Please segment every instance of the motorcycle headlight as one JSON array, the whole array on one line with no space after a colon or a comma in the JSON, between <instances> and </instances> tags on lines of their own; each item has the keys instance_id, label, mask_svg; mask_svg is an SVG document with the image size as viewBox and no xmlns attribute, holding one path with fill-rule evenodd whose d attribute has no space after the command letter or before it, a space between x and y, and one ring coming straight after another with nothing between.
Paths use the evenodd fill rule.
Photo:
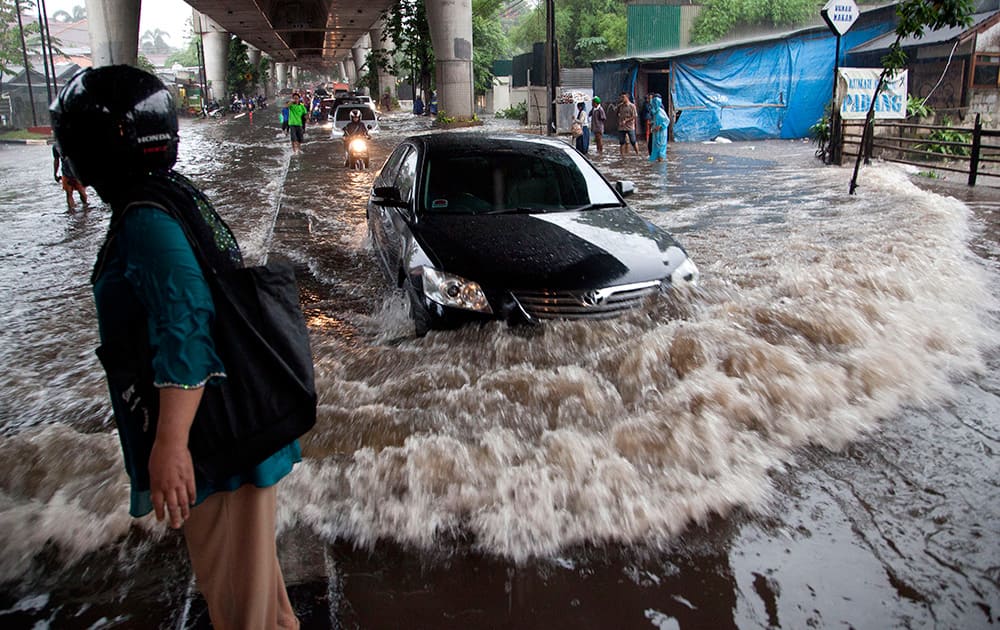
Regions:
<instances>
[{"instance_id":1,"label":"motorcycle headlight","mask_svg":"<svg viewBox=\"0 0 1000 630\"><path fill-rule=\"evenodd\" d=\"M366 149L366 144L365 139L357 138L350 141L349 146L349 151L362 151Z\"/></svg>"},{"instance_id":2,"label":"motorcycle headlight","mask_svg":"<svg viewBox=\"0 0 1000 630\"><path fill-rule=\"evenodd\" d=\"M671 282L673 286L696 286L700 275L696 265L690 258L686 258L683 262L674 269L670 276Z\"/></svg>"},{"instance_id":3,"label":"motorcycle headlight","mask_svg":"<svg viewBox=\"0 0 1000 630\"><path fill-rule=\"evenodd\" d=\"M446 306L490 314L493 312L480 286L476 283L456 275L450 274L428 267L422 267L422 283L425 296L436 303Z\"/></svg>"}]
</instances>

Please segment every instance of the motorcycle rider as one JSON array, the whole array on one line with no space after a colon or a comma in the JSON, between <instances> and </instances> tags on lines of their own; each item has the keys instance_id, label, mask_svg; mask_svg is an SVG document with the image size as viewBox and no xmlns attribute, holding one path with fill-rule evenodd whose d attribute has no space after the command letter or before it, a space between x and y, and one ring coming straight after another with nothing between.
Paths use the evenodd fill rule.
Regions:
<instances>
[{"instance_id":1,"label":"motorcycle rider","mask_svg":"<svg viewBox=\"0 0 1000 630\"><path fill-rule=\"evenodd\" d=\"M343 128L343 139L345 154L345 166L350 166L349 145L354 136L361 136L367 139L371 138L368 128L361 120L361 113L359 109L352 109L350 113L350 122Z\"/></svg>"}]
</instances>

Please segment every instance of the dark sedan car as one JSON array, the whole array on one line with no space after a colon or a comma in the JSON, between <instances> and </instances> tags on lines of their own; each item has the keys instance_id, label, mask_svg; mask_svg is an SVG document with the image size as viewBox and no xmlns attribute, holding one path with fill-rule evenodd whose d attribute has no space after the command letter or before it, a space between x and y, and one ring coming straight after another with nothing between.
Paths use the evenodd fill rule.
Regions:
<instances>
[{"instance_id":1,"label":"dark sedan car","mask_svg":"<svg viewBox=\"0 0 1000 630\"><path fill-rule=\"evenodd\" d=\"M428 134L405 139L391 154L376 179L366 210L373 248L390 280L407 291L417 335L479 319L535 322L545 319L597 319L613 317L642 304L646 299L679 284L694 284L699 272L682 247L670 235L635 214L622 199L633 190L631 182L608 183L591 163L566 143L537 136L497 135L470 132Z\"/></svg>"}]
</instances>

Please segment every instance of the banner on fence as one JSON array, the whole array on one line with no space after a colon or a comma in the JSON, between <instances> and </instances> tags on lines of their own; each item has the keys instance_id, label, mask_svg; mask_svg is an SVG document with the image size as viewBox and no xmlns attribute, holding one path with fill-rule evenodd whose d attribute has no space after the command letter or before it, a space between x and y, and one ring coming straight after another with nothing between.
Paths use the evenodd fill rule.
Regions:
<instances>
[{"instance_id":1,"label":"banner on fence","mask_svg":"<svg viewBox=\"0 0 1000 630\"><path fill-rule=\"evenodd\" d=\"M837 93L840 105L840 117L846 120L865 119L872 102L872 98L882 72L882 68L839 68ZM896 73L892 79L888 79L879 94L875 104L875 119L906 119L907 99L907 70Z\"/></svg>"}]
</instances>

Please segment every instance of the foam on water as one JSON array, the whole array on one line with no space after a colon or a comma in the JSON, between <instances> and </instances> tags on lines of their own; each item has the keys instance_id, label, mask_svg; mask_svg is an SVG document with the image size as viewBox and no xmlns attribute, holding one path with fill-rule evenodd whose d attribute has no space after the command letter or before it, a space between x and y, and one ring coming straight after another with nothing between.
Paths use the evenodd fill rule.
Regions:
<instances>
[{"instance_id":1,"label":"foam on water","mask_svg":"<svg viewBox=\"0 0 1000 630\"><path fill-rule=\"evenodd\" d=\"M532 331L491 324L412 338L404 298L384 291L364 234L363 211L325 212L301 201L314 239L325 243L322 253L301 242L288 249L334 297L317 296L307 313L313 332L320 405L318 427L302 440L305 460L281 485L279 520L283 529L302 524L330 539L341 537L363 546L384 538L427 548L458 539L519 561L581 544L611 541L661 546L692 523L737 509L766 510L771 489L770 473L794 464L797 449L813 444L835 449L874 431L905 406L927 405L949 395L953 379L982 368L982 353L996 341L996 302L987 273L968 251L970 213L962 203L918 190L894 166L865 169L859 196L847 198L844 169L815 169L806 178L790 171L771 174L773 193L741 201L739 183L700 195L678 195L679 202L661 212L662 194L651 187L636 206L649 220L667 227L685 226L679 236L703 271L702 287L613 322L554 322ZM117 438L107 425L100 383L80 379L33 401L29 386L50 362L74 374L101 373L91 354L94 338L86 314L72 328L87 329L63 351L32 356L23 341L5 343L4 357L27 356L25 369L3 377L3 434L0 449L0 581L16 578L42 550L56 548L67 563L122 539L133 527ZM240 240L254 250L271 238L261 224L281 187L268 185L253 195L245 214L235 210L241 187L216 190ZM137 526L152 540L164 529L145 518ZM285 166L277 159L261 167L270 179ZM102 420L80 423L85 412ZM59 330L57 316L43 330ZM45 203L60 203L57 189ZM17 406L27 399L27 418Z\"/></svg>"},{"instance_id":2,"label":"foam on water","mask_svg":"<svg viewBox=\"0 0 1000 630\"><path fill-rule=\"evenodd\" d=\"M317 373L323 393L319 427L303 441L308 460L283 488L284 514L326 535L369 545L383 537L430 548L443 538L469 534L481 549L520 560L583 542L617 541L661 545L689 524L737 508L765 508L770 489L769 472L793 462L796 449L811 444L836 449L870 432L904 405L924 405L948 395L954 377L982 368L982 353L993 341L995 303L984 271L968 252L968 210L962 203L920 191L892 167L866 171L864 192L856 197L786 205L783 224L741 233L725 222L705 229L687 243L706 274L700 291L678 297L669 317L655 309L611 324L552 323L539 334L518 334L496 324L370 347L359 355L324 362ZM378 340L398 340L406 306L397 300L384 306ZM819 188L840 187L843 170L822 171ZM753 211L731 217L730 223L753 223Z\"/></svg>"}]
</instances>

